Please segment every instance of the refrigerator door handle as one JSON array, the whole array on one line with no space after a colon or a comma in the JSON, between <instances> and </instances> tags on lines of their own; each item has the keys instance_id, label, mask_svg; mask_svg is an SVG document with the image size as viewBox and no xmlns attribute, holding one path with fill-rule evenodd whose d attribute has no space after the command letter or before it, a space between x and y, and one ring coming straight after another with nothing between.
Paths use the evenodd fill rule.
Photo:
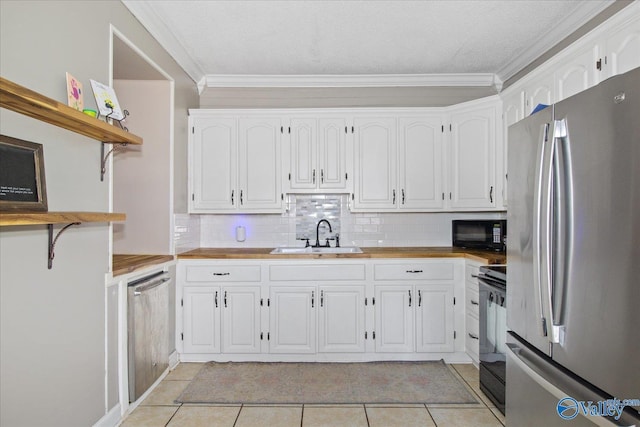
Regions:
<instances>
[{"instance_id":1,"label":"refrigerator door handle","mask_svg":"<svg viewBox=\"0 0 640 427\"><path fill-rule=\"evenodd\" d=\"M551 163L553 151L553 138L549 140L550 123L545 123L541 131L536 163L536 172L534 188L533 239L533 262L534 284L537 290L536 303L540 318L540 332L542 336L548 336L548 320L549 315L548 304L549 299L545 293L549 286L550 276L550 241L549 234L551 202Z\"/></svg>"},{"instance_id":2,"label":"refrigerator door handle","mask_svg":"<svg viewBox=\"0 0 640 427\"><path fill-rule=\"evenodd\" d=\"M527 348L518 344L507 342L507 364L512 363L545 390L560 401L565 398L570 397L577 401L592 402L607 400L607 396L601 395L592 390L558 370L548 362ZM598 416L589 416L588 420L598 426L604 427L623 426L629 426L628 414L624 414L617 422L610 418Z\"/></svg>"},{"instance_id":3,"label":"refrigerator door handle","mask_svg":"<svg viewBox=\"0 0 640 427\"><path fill-rule=\"evenodd\" d=\"M552 184L553 188L552 214L553 228L550 233L552 242L556 245L554 252L556 258L549 267L554 270L547 284L547 294L549 310L550 332L550 341L555 344L562 344L564 336L563 311L567 272L565 267L569 262L572 237L573 215L572 208L573 204L570 155L569 138L566 120L554 120L552 133L553 137L553 177Z\"/></svg>"}]
</instances>

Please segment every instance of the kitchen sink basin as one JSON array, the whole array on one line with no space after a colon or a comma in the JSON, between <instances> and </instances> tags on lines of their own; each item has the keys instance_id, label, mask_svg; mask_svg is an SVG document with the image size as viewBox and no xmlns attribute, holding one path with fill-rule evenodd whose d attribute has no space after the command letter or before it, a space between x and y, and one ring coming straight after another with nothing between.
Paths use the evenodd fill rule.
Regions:
<instances>
[{"instance_id":1,"label":"kitchen sink basin","mask_svg":"<svg viewBox=\"0 0 640 427\"><path fill-rule=\"evenodd\" d=\"M272 254L278 254L282 255L293 254L351 254L362 253L362 251L359 247L351 246L345 246L343 247L280 247L275 249L270 252Z\"/></svg>"}]
</instances>

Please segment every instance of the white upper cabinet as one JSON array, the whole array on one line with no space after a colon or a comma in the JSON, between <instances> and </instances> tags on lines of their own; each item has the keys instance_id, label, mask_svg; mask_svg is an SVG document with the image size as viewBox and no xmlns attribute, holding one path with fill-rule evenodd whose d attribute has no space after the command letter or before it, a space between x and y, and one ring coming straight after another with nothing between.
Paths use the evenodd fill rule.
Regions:
<instances>
[{"instance_id":1,"label":"white upper cabinet","mask_svg":"<svg viewBox=\"0 0 640 427\"><path fill-rule=\"evenodd\" d=\"M192 120L191 127L190 161L191 189L190 211L194 212L199 211L212 210L231 211L236 209L234 194L237 186L237 123L236 119L220 118L213 119L200 118Z\"/></svg>"},{"instance_id":2,"label":"white upper cabinet","mask_svg":"<svg viewBox=\"0 0 640 427\"><path fill-rule=\"evenodd\" d=\"M281 189L281 123L279 118L252 118L250 119L240 119L239 128L239 165L238 169L239 175L239 207L240 211L261 212L280 212L282 204L283 195Z\"/></svg>"},{"instance_id":3,"label":"white upper cabinet","mask_svg":"<svg viewBox=\"0 0 640 427\"><path fill-rule=\"evenodd\" d=\"M554 101L558 102L593 86L597 83L596 62L599 56L599 46L589 46L584 49L574 54L554 72L555 94Z\"/></svg>"},{"instance_id":4,"label":"white upper cabinet","mask_svg":"<svg viewBox=\"0 0 640 427\"><path fill-rule=\"evenodd\" d=\"M503 112L502 116L503 132L503 148L502 153L503 157L502 161L503 163L502 174L501 178L503 183L502 190L503 206L507 207L507 187L508 181L507 170L508 148L508 127L524 118L524 97L522 91L513 91L503 97Z\"/></svg>"},{"instance_id":5,"label":"white upper cabinet","mask_svg":"<svg viewBox=\"0 0 640 427\"><path fill-rule=\"evenodd\" d=\"M524 90L525 104L525 116L529 116L532 112L539 104L546 105L551 105L554 101L554 79L553 75L543 75L538 77L529 83Z\"/></svg>"},{"instance_id":6,"label":"white upper cabinet","mask_svg":"<svg viewBox=\"0 0 640 427\"><path fill-rule=\"evenodd\" d=\"M193 113L190 118L191 134L189 154L190 162L190 193L189 212L194 213L221 213L244 212L261 213L280 212L282 204L281 172L281 130L280 119L271 117L259 118L247 118L225 117L203 111Z\"/></svg>"},{"instance_id":7,"label":"white upper cabinet","mask_svg":"<svg viewBox=\"0 0 640 427\"><path fill-rule=\"evenodd\" d=\"M287 132L290 140L289 165L290 169L287 178L291 192L301 193L331 190L338 192L348 192L347 149L347 127L345 118L291 118Z\"/></svg>"},{"instance_id":8,"label":"white upper cabinet","mask_svg":"<svg viewBox=\"0 0 640 427\"><path fill-rule=\"evenodd\" d=\"M396 177L397 150L396 143L396 119L392 117L377 117L373 118L354 118L355 131L354 136L354 181L353 206L354 210L367 209L382 211L395 209L398 196Z\"/></svg>"},{"instance_id":9,"label":"white upper cabinet","mask_svg":"<svg viewBox=\"0 0 640 427\"><path fill-rule=\"evenodd\" d=\"M602 79L624 73L635 68L640 67L640 6L636 3L628 8L635 8L636 12L618 26L617 30L608 32L602 41L604 54L602 67L604 75Z\"/></svg>"},{"instance_id":10,"label":"white upper cabinet","mask_svg":"<svg viewBox=\"0 0 640 427\"><path fill-rule=\"evenodd\" d=\"M497 191L495 178L496 158L496 144L497 130L496 123L497 105L481 108L476 107L451 113L451 135L449 151L449 204L452 209L488 209L497 207Z\"/></svg>"},{"instance_id":11,"label":"white upper cabinet","mask_svg":"<svg viewBox=\"0 0 640 427\"><path fill-rule=\"evenodd\" d=\"M441 209L443 205L443 164L444 160L443 151L443 120L441 115L409 118L402 117L398 121L399 132L398 153L399 189L398 208L409 210L413 209L420 210Z\"/></svg>"}]
</instances>

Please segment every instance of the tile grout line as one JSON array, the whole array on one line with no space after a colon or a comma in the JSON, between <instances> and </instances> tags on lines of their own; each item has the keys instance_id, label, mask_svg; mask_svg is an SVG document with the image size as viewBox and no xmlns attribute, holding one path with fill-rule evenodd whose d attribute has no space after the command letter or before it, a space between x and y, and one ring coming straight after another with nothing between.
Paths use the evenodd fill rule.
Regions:
<instances>
[{"instance_id":1,"label":"tile grout line","mask_svg":"<svg viewBox=\"0 0 640 427\"><path fill-rule=\"evenodd\" d=\"M433 422L434 426L438 427L436 422L427 405L426 403L424 406L427 411L428 415L432 422ZM457 370L456 371L457 373Z\"/></svg>"},{"instance_id":2,"label":"tile grout line","mask_svg":"<svg viewBox=\"0 0 640 427\"><path fill-rule=\"evenodd\" d=\"M364 410L365 416L367 423L367 427L370 427L370 424L368 415L367 411L366 404L363 404L363 408Z\"/></svg>"},{"instance_id":3,"label":"tile grout line","mask_svg":"<svg viewBox=\"0 0 640 427\"><path fill-rule=\"evenodd\" d=\"M239 417L241 413L243 408L244 408L244 404L241 404L235 419L233 425L233 427L235 427L239 419Z\"/></svg>"},{"instance_id":4,"label":"tile grout line","mask_svg":"<svg viewBox=\"0 0 640 427\"><path fill-rule=\"evenodd\" d=\"M470 387L473 392L478 398L485 408L489 410L495 419L503 426L505 425L497 416L494 412L485 402L481 397L462 374L462 373L458 371L456 367L452 365L454 369L459 375L466 384Z\"/></svg>"},{"instance_id":5,"label":"tile grout line","mask_svg":"<svg viewBox=\"0 0 640 427\"><path fill-rule=\"evenodd\" d=\"M176 415L178 411L179 411L182 406L182 404L178 406L176 410L171 416L165 425L165 427L167 427L171 421Z\"/></svg>"}]
</instances>

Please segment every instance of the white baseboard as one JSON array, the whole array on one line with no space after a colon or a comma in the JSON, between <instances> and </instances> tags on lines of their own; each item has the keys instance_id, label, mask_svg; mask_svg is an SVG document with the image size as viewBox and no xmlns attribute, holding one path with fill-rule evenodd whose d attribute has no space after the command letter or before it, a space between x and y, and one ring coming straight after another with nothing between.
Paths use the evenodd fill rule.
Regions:
<instances>
[{"instance_id":1,"label":"white baseboard","mask_svg":"<svg viewBox=\"0 0 640 427\"><path fill-rule=\"evenodd\" d=\"M115 427L119 425L122 420L121 417L121 407L119 403L110 410L99 420L95 423L93 427Z\"/></svg>"},{"instance_id":2,"label":"white baseboard","mask_svg":"<svg viewBox=\"0 0 640 427\"><path fill-rule=\"evenodd\" d=\"M169 356L169 370L173 370L178 364L179 363L178 354L176 350L174 350Z\"/></svg>"}]
</instances>

